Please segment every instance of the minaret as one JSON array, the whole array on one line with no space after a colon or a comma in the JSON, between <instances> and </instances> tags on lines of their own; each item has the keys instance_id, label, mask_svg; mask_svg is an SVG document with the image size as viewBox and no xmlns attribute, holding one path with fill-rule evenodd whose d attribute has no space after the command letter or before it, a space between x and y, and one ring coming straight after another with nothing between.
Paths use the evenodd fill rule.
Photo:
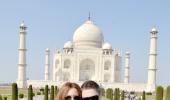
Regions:
<instances>
[{"instance_id":1,"label":"minaret","mask_svg":"<svg viewBox=\"0 0 170 100\"><path fill-rule=\"evenodd\" d=\"M90 22L91 18L90 12L89 11L88 21L89 20Z\"/></svg>"},{"instance_id":2,"label":"minaret","mask_svg":"<svg viewBox=\"0 0 170 100\"><path fill-rule=\"evenodd\" d=\"M129 73L130 65L129 67L130 63L130 53L128 52L126 52L125 57L125 66L124 79L124 83L129 83L129 77L130 79Z\"/></svg>"},{"instance_id":3,"label":"minaret","mask_svg":"<svg viewBox=\"0 0 170 100\"><path fill-rule=\"evenodd\" d=\"M26 33L27 35L26 30L27 28L25 24L24 23L23 21L20 26L19 42L19 50L18 48L19 52L19 56L18 69L18 76L17 83L19 88L26 88L27 86L26 71L26 65L27 67L26 60L26 50L27 52L26 45Z\"/></svg>"},{"instance_id":4,"label":"minaret","mask_svg":"<svg viewBox=\"0 0 170 100\"><path fill-rule=\"evenodd\" d=\"M121 55L119 50L115 49L114 52L115 52L114 57L115 61L114 59L114 72L115 70L114 74L115 72L114 77L114 82L121 82Z\"/></svg>"},{"instance_id":5,"label":"minaret","mask_svg":"<svg viewBox=\"0 0 170 100\"><path fill-rule=\"evenodd\" d=\"M157 34L158 32L156 28L152 28L151 32L149 33L151 33L150 44L149 58L148 73L148 84L147 82L148 86L148 91L154 91L155 90L156 82L156 63L157 49Z\"/></svg>"},{"instance_id":6,"label":"minaret","mask_svg":"<svg viewBox=\"0 0 170 100\"><path fill-rule=\"evenodd\" d=\"M47 48L45 52L45 70L44 77L46 81L49 80L49 75L50 63L50 59L49 58L50 54L50 50Z\"/></svg>"}]
</instances>

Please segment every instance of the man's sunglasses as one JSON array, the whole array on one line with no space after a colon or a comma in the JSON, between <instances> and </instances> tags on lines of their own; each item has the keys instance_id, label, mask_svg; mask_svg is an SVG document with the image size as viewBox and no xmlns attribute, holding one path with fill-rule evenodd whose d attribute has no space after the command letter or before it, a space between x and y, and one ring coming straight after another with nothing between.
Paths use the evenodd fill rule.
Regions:
<instances>
[{"instance_id":1,"label":"man's sunglasses","mask_svg":"<svg viewBox=\"0 0 170 100\"><path fill-rule=\"evenodd\" d=\"M79 96L67 96L66 95L65 100L72 100L73 97L73 100L81 100L81 97Z\"/></svg>"},{"instance_id":2,"label":"man's sunglasses","mask_svg":"<svg viewBox=\"0 0 170 100\"><path fill-rule=\"evenodd\" d=\"M99 96L97 95L94 96L82 98L82 100L99 100Z\"/></svg>"}]
</instances>

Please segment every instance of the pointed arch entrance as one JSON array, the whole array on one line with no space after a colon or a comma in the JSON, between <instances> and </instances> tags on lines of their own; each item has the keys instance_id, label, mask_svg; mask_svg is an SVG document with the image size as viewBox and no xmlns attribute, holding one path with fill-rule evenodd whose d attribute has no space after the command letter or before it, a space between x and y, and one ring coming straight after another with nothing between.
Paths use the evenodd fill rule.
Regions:
<instances>
[{"instance_id":1,"label":"pointed arch entrance","mask_svg":"<svg viewBox=\"0 0 170 100\"><path fill-rule=\"evenodd\" d=\"M89 59L85 59L81 61L79 67L80 67L79 70L79 81L93 80L95 76L95 62L94 64L93 60Z\"/></svg>"}]
</instances>

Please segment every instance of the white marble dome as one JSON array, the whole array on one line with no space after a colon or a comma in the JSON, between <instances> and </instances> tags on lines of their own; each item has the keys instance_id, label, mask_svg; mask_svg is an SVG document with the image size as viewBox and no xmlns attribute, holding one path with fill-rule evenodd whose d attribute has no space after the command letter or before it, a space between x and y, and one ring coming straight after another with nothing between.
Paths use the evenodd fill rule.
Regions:
<instances>
[{"instance_id":1,"label":"white marble dome","mask_svg":"<svg viewBox=\"0 0 170 100\"><path fill-rule=\"evenodd\" d=\"M112 49L112 48L111 44L110 44L106 42L105 42L102 47L102 49Z\"/></svg>"},{"instance_id":2,"label":"white marble dome","mask_svg":"<svg viewBox=\"0 0 170 100\"><path fill-rule=\"evenodd\" d=\"M101 48L102 46L102 45L104 38L102 32L92 21L89 20L87 21L82 25L78 28L76 30L74 34L73 39L74 47L79 47L77 48L82 47L88 48L86 47Z\"/></svg>"},{"instance_id":3,"label":"white marble dome","mask_svg":"<svg viewBox=\"0 0 170 100\"><path fill-rule=\"evenodd\" d=\"M71 41L67 41L64 45L64 48L73 48L73 43Z\"/></svg>"}]
</instances>

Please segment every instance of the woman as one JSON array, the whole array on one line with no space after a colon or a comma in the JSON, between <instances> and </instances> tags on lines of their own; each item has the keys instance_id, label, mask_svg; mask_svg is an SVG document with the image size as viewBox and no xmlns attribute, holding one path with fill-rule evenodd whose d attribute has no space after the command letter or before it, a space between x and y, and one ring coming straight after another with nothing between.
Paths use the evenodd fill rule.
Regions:
<instances>
[{"instance_id":1,"label":"woman","mask_svg":"<svg viewBox=\"0 0 170 100\"><path fill-rule=\"evenodd\" d=\"M75 83L68 82L64 84L60 89L58 94L57 95L57 99L55 100L81 100L82 96L81 93L82 95L81 88L79 87L80 86Z\"/></svg>"}]
</instances>

